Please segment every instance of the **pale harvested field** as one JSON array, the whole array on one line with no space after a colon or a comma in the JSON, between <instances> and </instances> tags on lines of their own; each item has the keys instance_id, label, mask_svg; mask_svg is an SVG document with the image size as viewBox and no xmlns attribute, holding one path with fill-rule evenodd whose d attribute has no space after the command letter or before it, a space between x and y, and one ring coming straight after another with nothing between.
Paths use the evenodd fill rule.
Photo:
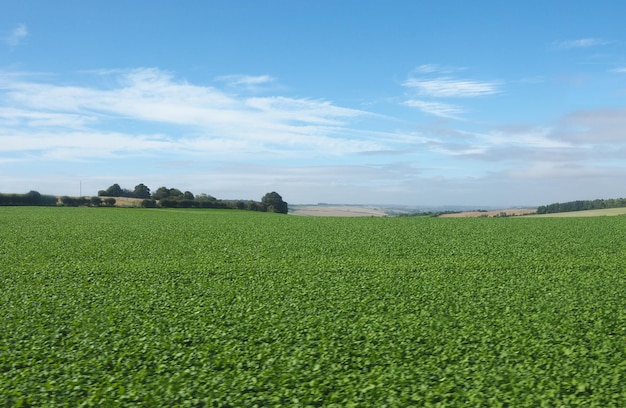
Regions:
<instances>
[{"instance_id":1,"label":"pale harvested field","mask_svg":"<svg viewBox=\"0 0 626 408\"><path fill-rule=\"evenodd\" d=\"M143 200L143 199L138 198L120 197L114 197L116 201L115 206L120 207L140 207ZM101 198L105 199L108 197L102 197Z\"/></svg>"},{"instance_id":2,"label":"pale harvested field","mask_svg":"<svg viewBox=\"0 0 626 408\"><path fill-rule=\"evenodd\" d=\"M452 218L475 217L490 217L499 216L506 213L506 216L516 216L534 214L536 211L536 209L502 209L504 210L484 211L469 211L457 213L445 214L440 215L440 217L445 218Z\"/></svg>"},{"instance_id":3,"label":"pale harvested field","mask_svg":"<svg viewBox=\"0 0 626 408\"><path fill-rule=\"evenodd\" d=\"M533 217L588 217L605 216L609 216L626 215L626 208L609 208L611 209L588 210L567 212L546 214L541 214L533 215Z\"/></svg>"},{"instance_id":4,"label":"pale harvested field","mask_svg":"<svg viewBox=\"0 0 626 408\"><path fill-rule=\"evenodd\" d=\"M316 206L297 206L292 209L291 214L295 215L310 216L325 216L348 217L382 217L387 215L384 210L374 207L350 206Z\"/></svg>"}]
</instances>

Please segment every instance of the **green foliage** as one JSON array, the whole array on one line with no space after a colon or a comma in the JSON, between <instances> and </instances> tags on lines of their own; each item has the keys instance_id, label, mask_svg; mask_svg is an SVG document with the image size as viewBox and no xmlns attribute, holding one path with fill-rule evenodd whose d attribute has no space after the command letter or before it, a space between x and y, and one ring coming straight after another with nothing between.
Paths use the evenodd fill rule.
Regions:
<instances>
[{"instance_id":1,"label":"green foliage","mask_svg":"<svg viewBox=\"0 0 626 408\"><path fill-rule=\"evenodd\" d=\"M119 184L115 183L105 190L101 190L98 192L98 196L120 197L122 197L124 193L123 190Z\"/></svg>"},{"instance_id":2,"label":"green foliage","mask_svg":"<svg viewBox=\"0 0 626 408\"><path fill-rule=\"evenodd\" d=\"M98 196L111 197L121 197L138 198L149 199L151 196L150 190L147 186L142 183L135 186L134 190L130 190L125 188L122 188L119 184L115 183L105 190L98 190Z\"/></svg>"},{"instance_id":3,"label":"green foliage","mask_svg":"<svg viewBox=\"0 0 626 408\"><path fill-rule=\"evenodd\" d=\"M103 200L100 196L84 197L79 197L61 196L60 201L63 206L74 207L83 206L87 206L98 207L104 204L104 205L111 206L115 204L115 199L111 198L106 198Z\"/></svg>"},{"instance_id":4,"label":"green foliage","mask_svg":"<svg viewBox=\"0 0 626 408\"><path fill-rule=\"evenodd\" d=\"M56 196L47 195L43 195L36 191L31 191L25 194L0 194L0 206L56 206L58 201Z\"/></svg>"},{"instance_id":5,"label":"green foliage","mask_svg":"<svg viewBox=\"0 0 626 408\"><path fill-rule=\"evenodd\" d=\"M618 198L616 199L607 199L585 200L581 200L562 203L555 203L538 207L537 214L542 214L566 212L590 210L612 208L621 208L626 207L626 198Z\"/></svg>"},{"instance_id":6,"label":"green foliage","mask_svg":"<svg viewBox=\"0 0 626 408\"><path fill-rule=\"evenodd\" d=\"M164 186L163 186L161 187L160 187L154 192L153 197L154 199L158 200L162 199L167 198L170 196L170 189Z\"/></svg>"},{"instance_id":7,"label":"green foliage","mask_svg":"<svg viewBox=\"0 0 626 408\"><path fill-rule=\"evenodd\" d=\"M142 183L136 186L135 187L133 193L133 197L137 198L150 199L151 195L150 189L145 185Z\"/></svg>"},{"instance_id":8,"label":"green foliage","mask_svg":"<svg viewBox=\"0 0 626 408\"><path fill-rule=\"evenodd\" d=\"M144 199L141 203L141 207L146 208L156 208L157 206L156 200L152 199Z\"/></svg>"},{"instance_id":9,"label":"green foliage","mask_svg":"<svg viewBox=\"0 0 626 408\"><path fill-rule=\"evenodd\" d=\"M144 208L154 208L158 207L167 208L202 208L233 209L283 213L288 213L288 205L277 192L268 193L263 197L261 202L256 202L251 200L247 203L241 200L219 200L212 196L206 194L202 194L195 196L192 192L188 191L183 192L176 188L169 188L165 186L160 187L152 194L147 186L143 184L136 185L134 191L123 189L118 184L114 184L107 189L98 191L98 196L143 198L141 205ZM62 204L71 206L86 205L69 198ZM0 206L2 202L0 199Z\"/></svg>"},{"instance_id":10,"label":"green foliage","mask_svg":"<svg viewBox=\"0 0 626 408\"><path fill-rule=\"evenodd\" d=\"M97 196L91 196L89 200L89 204L92 206L98 206L102 205L103 202L101 198Z\"/></svg>"},{"instance_id":11,"label":"green foliage","mask_svg":"<svg viewBox=\"0 0 626 408\"><path fill-rule=\"evenodd\" d=\"M626 217L441 219L428 217L396 218L310 218L251 212L212 210L166 210L5 207L0 208L0 283L0 406L599 406L626 406L626 283L623 262L626 251Z\"/></svg>"},{"instance_id":12,"label":"green foliage","mask_svg":"<svg viewBox=\"0 0 626 408\"><path fill-rule=\"evenodd\" d=\"M261 201L265 209L269 212L281 213L288 214L288 203L284 202L282 198L279 194L275 192L271 192L264 195Z\"/></svg>"}]
</instances>

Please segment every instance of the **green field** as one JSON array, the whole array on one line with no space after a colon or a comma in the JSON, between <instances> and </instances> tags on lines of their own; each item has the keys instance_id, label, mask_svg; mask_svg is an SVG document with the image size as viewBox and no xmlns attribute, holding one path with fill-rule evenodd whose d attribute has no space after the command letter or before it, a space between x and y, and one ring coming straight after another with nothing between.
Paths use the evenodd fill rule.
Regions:
<instances>
[{"instance_id":1,"label":"green field","mask_svg":"<svg viewBox=\"0 0 626 408\"><path fill-rule=\"evenodd\" d=\"M626 406L626 217L572 218L317 218L238 211L93 208L48 208L2 207L0 213L0 406L230 406L234 407L271 406L513 406Z\"/></svg>"}]
</instances>

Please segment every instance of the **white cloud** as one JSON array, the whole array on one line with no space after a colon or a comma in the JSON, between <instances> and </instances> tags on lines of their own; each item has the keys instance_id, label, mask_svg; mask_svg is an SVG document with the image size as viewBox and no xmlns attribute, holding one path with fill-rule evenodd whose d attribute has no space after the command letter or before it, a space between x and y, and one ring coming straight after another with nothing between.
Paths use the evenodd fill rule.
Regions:
<instances>
[{"instance_id":1,"label":"white cloud","mask_svg":"<svg viewBox=\"0 0 626 408\"><path fill-rule=\"evenodd\" d=\"M488 150L486 146L475 146L467 145L469 146L461 145L448 145L434 148L433 150L449 156L466 156L479 155L484 153Z\"/></svg>"},{"instance_id":2,"label":"white cloud","mask_svg":"<svg viewBox=\"0 0 626 408\"><path fill-rule=\"evenodd\" d=\"M268 75L253 76L249 75L225 75L217 78L218 81L224 82L231 86L255 86L270 83L275 81L275 78Z\"/></svg>"},{"instance_id":3,"label":"white cloud","mask_svg":"<svg viewBox=\"0 0 626 408\"><path fill-rule=\"evenodd\" d=\"M155 69L136 69L121 73L117 71L101 72L96 75L114 75L119 85L106 88L92 86L68 86L16 76L6 76L0 80L0 95L5 102L0 104L0 137L4 138L0 151L7 151L8 146L19 146L28 151L26 144L49 150L76 147L65 152L80 157L82 151L89 157L95 150L84 144L86 140L99 141L102 151L112 153L122 151L141 154L143 148L152 151L177 150L191 155L202 154L214 157L265 153L279 155L322 154L339 155L368 151L381 151L386 145L407 143L401 136L391 133L377 133L355 125L355 120L361 122L376 116L364 111L341 107L328 101L278 96L249 96L234 94L214 87L194 85L174 78L171 74ZM157 144L147 135L160 133L161 125L174 126L166 143L159 139Z\"/></svg>"},{"instance_id":4,"label":"white cloud","mask_svg":"<svg viewBox=\"0 0 626 408\"><path fill-rule=\"evenodd\" d=\"M224 75L216 78L216 82L225 84L230 89L237 91L257 93L270 90L276 90L280 88L275 78L269 75Z\"/></svg>"},{"instance_id":5,"label":"white cloud","mask_svg":"<svg viewBox=\"0 0 626 408\"><path fill-rule=\"evenodd\" d=\"M619 68L611 69L610 72L621 74L622 74L626 73L626 67L621 67Z\"/></svg>"},{"instance_id":6,"label":"white cloud","mask_svg":"<svg viewBox=\"0 0 626 408\"><path fill-rule=\"evenodd\" d=\"M481 81L470 79L457 78L454 74L467 69L463 68L442 66L435 64L425 64L417 67L412 71L409 77L402 85L407 88L416 91L419 95L437 98L460 98L475 97L500 93L501 89L502 83L498 81Z\"/></svg>"},{"instance_id":7,"label":"white cloud","mask_svg":"<svg viewBox=\"0 0 626 408\"><path fill-rule=\"evenodd\" d=\"M431 74L435 73L442 74L451 74L466 70L464 67L444 66L437 64L422 64L414 69L412 72L418 74Z\"/></svg>"},{"instance_id":8,"label":"white cloud","mask_svg":"<svg viewBox=\"0 0 626 408\"><path fill-rule=\"evenodd\" d=\"M485 134L480 134L476 136L485 141L492 146L508 145L509 146L523 146L529 148L551 149L556 148L567 148L573 146L569 143L556 140L552 137L554 130L546 126L539 126L520 129L495 129Z\"/></svg>"},{"instance_id":9,"label":"white cloud","mask_svg":"<svg viewBox=\"0 0 626 408\"><path fill-rule=\"evenodd\" d=\"M158 69L142 69L92 72L89 84L64 85L55 81L55 77L0 73L0 191L19 191L33 189L59 194L77 194L78 177L96 191L118 181L128 188L142 181L155 188L162 184L224 198L258 198L268 191L277 190L289 202L368 202L423 203L426 196L440 203L500 203L506 189L512 204L561 199L532 193L538 188L556 192L564 179L575 194L575 175L587 177L588 188L595 188L593 167L625 174L624 109L604 109L574 112L548 124L501 126L493 129L479 122L430 121L422 126L412 121L410 131L400 128L407 123L323 100L292 97L275 92L246 93L244 87L233 90L226 81L218 81L211 86L198 86ZM436 95L479 96L501 91L499 83L448 78L446 83L425 74L411 86L403 104L435 116L460 120L465 108L438 98L414 96L422 90L416 83L439 81L439 87L426 88ZM542 174L547 182L535 187ZM441 68L432 68L436 78Z\"/></svg>"},{"instance_id":10,"label":"white cloud","mask_svg":"<svg viewBox=\"0 0 626 408\"><path fill-rule=\"evenodd\" d=\"M11 33L4 37L3 40L6 44L12 47L15 47L21 44L24 39L28 36L28 30L25 24L20 24L14 28Z\"/></svg>"},{"instance_id":11,"label":"white cloud","mask_svg":"<svg viewBox=\"0 0 626 408\"><path fill-rule=\"evenodd\" d=\"M463 109L462 109L457 106L450 104L438 102L431 102L419 100L412 99L404 102L404 104L411 107L415 107L426 113L441 117L452 119L460 119L459 115L463 113Z\"/></svg>"},{"instance_id":12,"label":"white cloud","mask_svg":"<svg viewBox=\"0 0 626 408\"><path fill-rule=\"evenodd\" d=\"M610 42L595 38L582 38L578 39L561 41L554 41L552 45L556 48L566 49L579 48L585 48L604 45L608 44Z\"/></svg>"},{"instance_id":13,"label":"white cloud","mask_svg":"<svg viewBox=\"0 0 626 408\"><path fill-rule=\"evenodd\" d=\"M465 70L465 68L443 67L436 64L423 64L413 70L410 77L401 84L409 90L409 98L402 104L420 109L422 112L440 117L459 120L466 110L461 106L435 101L424 100L419 97L434 98L471 98L492 95L502 93L500 81L482 81L458 78L453 76L441 76L443 75L452 75L456 72Z\"/></svg>"},{"instance_id":14,"label":"white cloud","mask_svg":"<svg viewBox=\"0 0 626 408\"><path fill-rule=\"evenodd\" d=\"M499 82L485 82L470 80L463 80L445 77L431 79L424 79L412 78L404 82L405 87L416 89L420 95L424 95L432 97L447 98L455 98L474 97L501 93Z\"/></svg>"},{"instance_id":15,"label":"white cloud","mask_svg":"<svg viewBox=\"0 0 626 408\"><path fill-rule=\"evenodd\" d=\"M113 132L102 132L92 131L88 133L68 131L64 132L28 131L9 131L0 129L0 154L19 152L27 158L37 155L43 158L50 158L66 160L79 160L96 157L100 158L131 154L146 154L171 151L176 145L163 135L131 135Z\"/></svg>"},{"instance_id":16,"label":"white cloud","mask_svg":"<svg viewBox=\"0 0 626 408\"><path fill-rule=\"evenodd\" d=\"M37 111L13 108L14 107L0 107L0 127L5 126L24 126L34 128L38 128L51 126L60 127L62 126L74 129L82 128L88 124L96 122L97 119L92 116L70 113L64 113Z\"/></svg>"},{"instance_id":17,"label":"white cloud","mask_svg":"<svg viewBox=\"0 0 626 408\"><path fill-rule=\"evenodd\" d=\"M421 74L438 72L440 69L439 65L435 64L424 64L415 68L414 71L415 73L419 73Z\"/></svg>"}]
</instances>

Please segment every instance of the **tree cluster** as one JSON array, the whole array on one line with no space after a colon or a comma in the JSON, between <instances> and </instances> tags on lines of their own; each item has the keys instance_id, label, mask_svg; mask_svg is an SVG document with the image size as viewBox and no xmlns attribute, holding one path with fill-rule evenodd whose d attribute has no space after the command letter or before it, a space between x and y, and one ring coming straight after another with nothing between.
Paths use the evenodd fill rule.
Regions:
<instances>
[{"instance_id":1,"label":"tree cluster","mask_svg":"<svg viewBox=\"0 0 626 408\"><path fill-rule=\"evenodd\" d=\"M111 197L119 197L138 198L142 198L147 199L151 197L151 193L149 188L142 183L136 186L135 186L134 190L125 189L121 188L119 184L114 184L107 189L98 191L98 196Z\"/></svg>"},{"instance_id":2,"label":"tree cluster","mask_svg":"<svg viewBox=\"0 0 626 408\"><path fill-rule=\"evenodd\" d=\"M57 197L50 195L43 195L36 191L31 191L25 194L0 194L0 206L53 206L57 205Z\"/></svg>"},{"instance_id":3,"label":"tree cluster","mask_svg":"<svg viewBox=\"0 0 626 408\"><path fill-rule=\"evenodd\" d=\"M537 214L542 214L577 211L600 209L626 207L626 198L618 198L614 199L581 200L562 203L555 203L543 206L537 207Z\"/></svg>"},{"instance_id":4,"label":"tree cluster","mask_svg":"<svg viewBox=\"0 0 626 408\"><path fill-rule=\"evenodd\" d=\"M126 197L143 199L141 206L145 208L203 208L234 209L265 212L288 213L288 205L277 192L272 192L265 194L261 201L247 200L222 200L206 194L195 195L188 191L184 192L175 188L159 187L153 194L145 184L139 184L132 190L120 188L119 184L114 184L105 190L99 190L98 196L86 197L78 197L62 196L59 200L56 196L48 195L43 195L36 191L31 191L25 194L0 194L0 206L54 206L58 205L69 206L88 206L92 207L107 206L113 206L117 203L115 197Z\"/></svg>"},{"instance_id":5,"label":"tree cluster","mask_svg":"<svg viewBox=\"0 0 626 408\"><path fill-rule=\"evenodd\" d=\"M76 197L62 196L60 199L62 205L75 207L80 206L89 206L91 207L108 206L110 207L115 205L116 201L114 198L110 197L102 199L98 196L86 197Z\"/></svg>"},{"instance_id":6,"label":"tree cluster","mask_svg":"<svg viewBox=\"0 0 626 408\"><path fill-rule=\"evenodd\" d=\"M134 190L124 189L117 184L114 184L105 190L101 190L97 193L99 197L120 197L143 198L141 206L145 208L210 208L233 209L268 212L283 213L288 213L288 203L284 201L278 193L272 192L265 194L260 202L251 200L222 200L206 194L195 195L189 191L182 191L176 188L169 188L165 186L160 187L152 193L146 185L142 184L135 186Z\"/></svg>"}]
</instances>

